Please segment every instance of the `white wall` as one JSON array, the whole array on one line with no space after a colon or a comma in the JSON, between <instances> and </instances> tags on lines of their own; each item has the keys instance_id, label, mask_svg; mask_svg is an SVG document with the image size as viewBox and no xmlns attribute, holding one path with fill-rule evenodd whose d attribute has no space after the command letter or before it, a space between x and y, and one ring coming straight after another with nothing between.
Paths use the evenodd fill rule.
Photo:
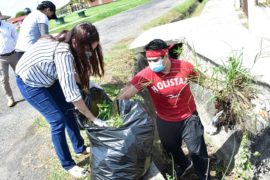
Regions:
<instances>
[{"instance_id":1,"label":"white wall","mask_svg":"<svg viewBox=\"0 0 270 180\"><path fill-rule=\"evenodd\" d=\"M270 40L270 7L262 7L254 5L250 3L247 5L249 5L248 9L249 13L248 22L249 20L249 27L250 31L256 35L256 36L268 39Z\"/></svg>"}]
</instances>

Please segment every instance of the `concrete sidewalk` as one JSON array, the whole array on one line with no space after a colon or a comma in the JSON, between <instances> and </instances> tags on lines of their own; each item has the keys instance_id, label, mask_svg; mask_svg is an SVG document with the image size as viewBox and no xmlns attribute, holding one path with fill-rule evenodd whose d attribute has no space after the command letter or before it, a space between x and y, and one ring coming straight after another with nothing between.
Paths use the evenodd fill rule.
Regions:
<instances>
[{"instance_id":1,"label":"concrete sidewalk","mask_svg":"<svg viewBox=\"0 0 270 180\"><path fill-rule=\"evenodd\" d=\"M136 49L140 52L144 45L154 38L160 38L166 41L171 42L184 41L192 47L195 51L195 52L220 65L224 64L230 55L234 52L243 53L243 66L251 69L251 74L255 76L261 82L270 86L270 75L267 68L270 64L270 56L262 58L263 57L257 58L258 53L262 50L266 53L269 52L270 42L266 40L257 37L241 24L236 8L234 6L234 0L209 0L200 16L195 18L192 18L156 27L149 30L140 35L130 46L131 49ZM256 58L256 63L254 63Z\"/></svg>"}]
</instances>

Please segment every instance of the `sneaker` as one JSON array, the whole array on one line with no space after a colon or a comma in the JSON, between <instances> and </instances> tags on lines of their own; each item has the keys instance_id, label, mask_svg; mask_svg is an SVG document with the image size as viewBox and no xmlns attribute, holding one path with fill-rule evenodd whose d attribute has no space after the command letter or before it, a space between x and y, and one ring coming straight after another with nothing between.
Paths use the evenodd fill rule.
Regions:
<instances>
[{"instance_id":1,"label":"sneaker","mask_svg":"<svg viewBox=\"0 0 270 180\"><path fill-rule=\"evenodd\" d=\"M7 97L7 106L10 107L14 106L15 105L15 101L14 101L13 97Z\"/></svg>"},{"instance_id":2,"label":"sneaker","mask_svg":"<svg viewBox=\"0 0 270 180\"><path fill-rule=\"evenodd\" d=\"M189 161L189 165L184 169L183 169L179 166L178 165L175 169L175 173L176 177L181 178L192 168L193 164L193 162L191 161Z\"/></svg>"},{"instance_id":3,"label":"sneaker","mask_svg":"<svg viewBox=\"0 0 270 180\"><path fill-rule=\"evenodd\" d=\"M90 147L86 147L85 151L81 154L87 155L90 154L91 150L91 148Z\"/></svg>"},{"instance_id":4,"label":"sneaker","mask_svg":"<svg viewBox=\"0 0 270 180\"><path fill-rule=\"evenodd\" d=\"M86 171L82 168L76 165L67 171L68 173L76 178L82 178L86 177Z\"/></svg>"}]
</instances>

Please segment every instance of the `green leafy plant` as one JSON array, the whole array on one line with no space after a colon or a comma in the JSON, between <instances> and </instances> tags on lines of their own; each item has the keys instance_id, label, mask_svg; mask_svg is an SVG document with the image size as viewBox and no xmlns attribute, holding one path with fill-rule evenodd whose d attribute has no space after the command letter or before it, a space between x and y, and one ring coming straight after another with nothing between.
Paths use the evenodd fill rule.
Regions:
<instances>
[{"instance_id":1,"label":"green leafy plant","mask_svg":"<svg viewBox=\"0 0 270 180\"><path fill-rule=\"evenodd\" d=\"M183 48L181 47L178 48L173 51L177 54L178 54L179 57L182 53L183 51Z\"/></svg>"},{"instance_id":2,"label":"green leafy plant","mask_svg":"<svg viewBox=\"0 0 270 180\"><path fill-rule=\"evenodd\" d=\"M246 180L252 179L253 177L253 168L254 168L250 161L250 160L252 153L249 148L249 143L248 136L246 132L244 132L241 142L238 154L235 157L235 165L234 169L237 176L237 179Z\"/></svg>"},{"instance_id":3,"label":"green leafy plant","mask_svg":"<svg viewBox=\"0 0 270 180\"><path fill-rule=\"evenodd\" d=\"M98 108L99 108L99 112L98 117L99 118L103 120L107 120L108 119L112 116L113 112L113 103L111 102L103 101L103 103L99 104L97 104Z\"/></svg>"},{"instance_id":4,"label":"green leafy plant","mask_svg":"<svg viewBox=\"0 0 270 180\"><path fill-rule=\"evenodd\" d=\"M249 69L243 67L242 62L243 58L242 53L235 53L229 57L227 63L220 67L215 67L211 76L204 81L204 86L212 91L213 95L216 100L216 107L219 111L223 110L224 113L220 116L219 121L221 125L228 125L229 127L233 127L237 124L241 125L243 129L245 129L247 119L249 121L251 119L246 117L252 112L253 105L250 100L256 97L256 90L252 83L252 77L250 74Z\"/></svg>"},{"instance_id":5,"label":"green leafy plant","mask_svg":"<svg viewBox=\"0 0 270 180\"><path fill-rule=\"evenodd\" d=\"M26 15L25 14L25 12L24 11L20 11L18 12L17 12L15 16L16 18L19 17Z\"/></svg>"},{"instance_id":6,"label":"green leafy plant","mask_svg":"<svg viewBox=\"0 0 270 180\"><path fill-rule=\"evenodd\" d=\"M141 103L144 103L144 101L143 97L137 94L133 97L132 98L132 99Z\"/></svg>"},{"instance_id":7,"label":"green leafy plant","mask_svg":"<svg viewBox=\"0 0 270 180\"><path fill-rule=\"evenodd\" d=\"M171 153L168 155L170 155L172 162L172 175L168 175L170 174L166 173L166 180L177 180L175 169L174 163L174 159Z\"/></svg>"},{"instance_id":8,"label":"green leafy plant","mask_svg":"<svg viewBox=\"0 0 270 180\"><path fill-rule=\"evenodd\" d=\"M123 121L121 116L119 115L118 114L114 107L114 103L112 102L104 101L103 103L99 104L97 104L98 108L99 108L99 112L98 117L101 119L106 121L108 126L111 127L119 128L119 127L123 126Z\"/></svg>"},{"instance_id":9,"label":"green leafy plant","mask_svg":"<svg viewBox=\"0 0 270 180\"><path fill-rule=\"evenodd\" d=\"M123 126L123 121L121 116L117 115L113 116L112 115L111 119L108 120L107 123L108 126L111 127L119 128Z\"/></svg>"}]
</instances>

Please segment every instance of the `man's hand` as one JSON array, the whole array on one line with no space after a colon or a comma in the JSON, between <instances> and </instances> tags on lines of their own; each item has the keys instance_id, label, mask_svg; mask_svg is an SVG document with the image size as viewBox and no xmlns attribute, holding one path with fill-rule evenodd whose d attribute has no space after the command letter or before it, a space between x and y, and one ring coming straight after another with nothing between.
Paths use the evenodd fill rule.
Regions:
<instances>
[{"instance_id":1,"label":"man's hand","mask_svg":"<svg viewBox=\"0 0 270 180\"><path fill-rule=\"evenodd\" d=\"M93 122L94 124L100 127L108 127L108 126L105 121L102 120L98 118L95 118Z\"/></svg>"}]
</instances>

